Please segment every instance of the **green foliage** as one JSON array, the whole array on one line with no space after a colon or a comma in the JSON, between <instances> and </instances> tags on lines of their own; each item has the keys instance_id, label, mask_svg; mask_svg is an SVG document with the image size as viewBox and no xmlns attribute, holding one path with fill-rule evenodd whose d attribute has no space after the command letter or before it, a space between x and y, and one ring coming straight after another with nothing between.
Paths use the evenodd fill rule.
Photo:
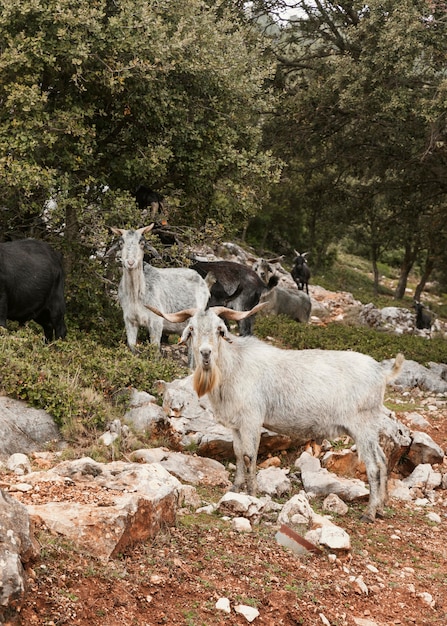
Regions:
<instances>
[{"instance_id":1,"label":"green foliage","mask_svg":"<svg viewBox=\"0 0 447 626\"><path fill-rule=\"evenodd\" d=\"M90 335L75 336L71 331L66 341L60 341L47 345L42 343L41 332L29 327L12 334L3 333L0 337L0 368L2 372L1 391L14 398L24 400L32 406L46 410L52 415L58 425L74 432L77 423L79 432L104 427L105 423L114 417L122 416L123 406L115 407L117 398L130 387L154 392L153 385L156 380L167 380L184 375L186 371L171 360L161 357L153 346L143 344L139 356L134 356L123 343L109 346L101 345Z\"/></svg>"},{"instance_id":2,"label":"green foliage","mask_svg":"<svg viewBox=\"0 0 447 626\"><path fill-rule=\"evenodd\" d=\"M447 218L443 166L447 160L445 123L446 107L444 70L447 58L445 13L440 4L406 0L400 4L378 1L342 4L328 0L312 3L302 0L293 4L306 18L289 23L280 36L272 38L272 47L279 60L274 85L280 95L280 102L275 115L270 117L265 132L265 143L285 164L280 193L273 193L264 210L268 218L267 228L276 233L275 213L284 216L282 232L289 246L311 249L314 267L320 267L329 245L349 233L358 244L368 251L372 262L377 263L387 250L400 250L413 263L422 258L424 265L442 267L446 259ZM274 11L282 2L260 3Z\"/></svg>"},{"instance_id":3,"label":"green foliage","mask_svg":"<svg viewBox=\"0 0 447 626\"><path fill-rule=\"evenodd\" d=\"M83 0L46 0L37 4L34 0L0 1L0 35L3 43L0 58L0 97L3 104L0 116L0 162L3 171L1 190L5 206L3 230L26 225L26 216L39 217L50 197L57 201L45 210L52 230L57 222L67 238L66 244L83 243L95 233L97 245L108 216L106 192L119 203L121 190L132 193L141 182L181 197L183 223L203 223L208 216L230 224L233 212L245 217L257 210L257 188L277 177L276 160L261 147L260 110L273 104L273 96L263 88L274 67L265 54L262 36L233 16L231 10L218 10L197 0L168 4L154 1L128 0L115 4L103 0L93 3ZM132 222L141 219L132 200ZM128 209L121 218L127 222Z\"/></svg>"},{"instance_id":4,"label":"green foliage","mask_svg":"<svg viewBox=\"0 0 447 626\"><path fill-rule=\"evenodd\" d=\"M271 317L260 317L256 320L255 331L259 338L274 337L280 341L282 346L293 349L320 349L353 350L367 354L379 361L386 359L394 358L398 352L402 352L407 359L414 360L422 364L426 364L430 361L437 362L446 362L446 345L444 339L427 339L411 335L405 335L399 336L380 332L364 327L354 327L336 323L331 323L324 327L315 326L297 323L284 316L273 316Z\"/></svg>"}]
</instances>

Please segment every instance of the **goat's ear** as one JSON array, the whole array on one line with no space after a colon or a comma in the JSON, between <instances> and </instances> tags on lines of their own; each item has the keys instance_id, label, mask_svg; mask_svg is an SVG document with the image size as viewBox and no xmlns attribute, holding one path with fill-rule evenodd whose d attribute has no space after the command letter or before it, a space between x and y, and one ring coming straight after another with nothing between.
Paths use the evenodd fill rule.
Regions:
<instances>
[{"instance_id":1,"label":"goat's ear","mask_svg":"<svg viewBox=\"0 0 447 626\"><path fill-rule=\"evenodd\" d=\"M114 227L110 227L110 230L115 234L121 236L123 236L126 231L123 229L118 228Z\"/></svg>"},{"instance_id":2,"label":"goat's ear","mask_svg":"<svg viewBox=\"0 0 447 626\"><path fill-rule=\"evenodd\" d=\"M191 336L191 328L188 324L183 331L182 334L179 339L178 342L179 346L187 343Z\"/></svg>"},{"instance_id":3,"label":"goat's ear","mask_svg":"<svg viewBox=\"0 0 447 626\"><path fill-rule=\"evenodd\" d=\"M136 232L141 235L145 234L145 233L149 232L153 229L154 225L154 223L153 223L148 226L143 227L137 230Z\"/></svg>"}]
</instances>

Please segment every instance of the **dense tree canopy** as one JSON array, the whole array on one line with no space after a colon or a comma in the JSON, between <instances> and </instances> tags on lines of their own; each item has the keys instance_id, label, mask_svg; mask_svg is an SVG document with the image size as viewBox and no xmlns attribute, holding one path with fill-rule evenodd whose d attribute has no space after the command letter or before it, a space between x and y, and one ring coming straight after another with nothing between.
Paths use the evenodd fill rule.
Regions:
<instances>
[{"instance_id":1,"label":"dense tree canopy","mask_svg":"<svg viewBox=\"0 0 447 626\"><path fill-rule=\"evenodd\" d=\"M447 84L447 15L444 3L411 0L400 2L334 2L324 0L312 2L294 2L299 17L288 25L272 43L278 60L276 87L283 100L272 119L266 141L287 164L283 179L291 197L297 198L297 185L302 192L291 207L288 222L299 222L304 247L311 247L317 259L325 254L329 244L350 232L354 239L367 245L376 268L381 251L391 247L405 249L399 298L405 285L405 275L423 252L440 263L445 248L447 215L446 184L447 146L446 142ZM267 9L278 8L284 3L267 2ZM255 4L262 11L263 2Z\"/></svg>"},{"instance_id":2,"label":"dense tree canopy","mask_svg":"<svg viewBox=\"0 0 447 626\"><path fill-rule=\"evenodd\" d=\"M130 197L119 198L118 192L131 192L142 182L168 193L181 194L185 218L200 224L209 216L220 218L236 199L240 215L250 214L257 205L256 195L264 183L276 175L276 165L269 155L258 148L261 140L260 114L272 104L264 82L273 71L264 54L261 37L231 18L231 13L216 10L199 0L187 0L178 3L141 0L75 0L1 0L0 5L0 158L3 211L2 230L14 234L24 218L38 217L49 198L55 199L59 211L47 210L47 218L65 224L65 236L86 235L93 221L100 227L110 218L126 222L138 218L125 206Z\"/></svg>"}]
</instances>

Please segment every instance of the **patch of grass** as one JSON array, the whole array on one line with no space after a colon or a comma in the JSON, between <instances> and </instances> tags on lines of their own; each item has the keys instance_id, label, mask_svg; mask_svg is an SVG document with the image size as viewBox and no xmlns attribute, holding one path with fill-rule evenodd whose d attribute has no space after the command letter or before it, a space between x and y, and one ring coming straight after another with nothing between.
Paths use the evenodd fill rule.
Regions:
<instances>
[{"instance_id":1,"label":"patch of grass","mask_svg":"<svg viewBox=\"0 0 447 626\"><path fill-rule=\"evenodd\" d=\"M273 316L256 318L255 331L257 336L263 339L270 337L276 338L283 347L294 349L315 349L353 350L367 354L379 361L386 359L394 358L398 352L402 352L406 359L414 360L424 365L431 361L439 363L445 361L446 350L444 339L433 339L429 341L425 338L411 335L394 335L363 327L353 327L335 323L331 323L324 327L303 324L299 324L283 316Z\"/></svg>"}]
</instances>

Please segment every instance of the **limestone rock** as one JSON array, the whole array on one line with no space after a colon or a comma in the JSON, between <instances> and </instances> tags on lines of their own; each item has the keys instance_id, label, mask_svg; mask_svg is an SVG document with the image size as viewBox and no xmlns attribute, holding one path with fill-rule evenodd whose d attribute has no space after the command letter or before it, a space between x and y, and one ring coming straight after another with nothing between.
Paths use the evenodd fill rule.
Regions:
<instances>
[{"instance_id":1,"label":"limestone rock","mask_svg":"<svg viewBox=\"0 0 447 626\"><path fill-rule=\"evenodd\" d=\"M64 462L47 472L26 476L36 485L40 479L61 481L64 477L85 488L103 488L105 501L97 504L73 502L53 502L27 506L28 512L37 524L43 524L51 531L66 536L83 550L105 561L122 551L127 545L153 537L157 534L162 524L170 525L175 522L176 512L181 485L179 481L158 464L143 465L134 463L116 462L105 464L97 463L88 457L72 462ZM40 478L39 474L47 474Z\"/></svg>"},{"instance_id":2,"label":"limestone rock","mask_svg":"<svg viewBox=\"0 0 447 626\"><path fill-rule=\"evenodd\" d=\"M17 453L28 453L42 448L50 441L60 442L61 439L59 431L52 418L45 410L37 410L28 406L23 402L6 397L0 397L0 430L1 434L0 443L0 456L7 456Z\"/></svg>"},{"instance_id":3,"label":"limestone rock","mask_svg":"<svg viewBox=\"0 0 447 626\"><path fill-rule=\"evenodd\" d=\"M39 548L30 527L30 519L25 506L7 493L0 489L0 620L2 607L20 607L26 588L26 584L23 565L39 555Z\"/></svg>"}]
</instances>

